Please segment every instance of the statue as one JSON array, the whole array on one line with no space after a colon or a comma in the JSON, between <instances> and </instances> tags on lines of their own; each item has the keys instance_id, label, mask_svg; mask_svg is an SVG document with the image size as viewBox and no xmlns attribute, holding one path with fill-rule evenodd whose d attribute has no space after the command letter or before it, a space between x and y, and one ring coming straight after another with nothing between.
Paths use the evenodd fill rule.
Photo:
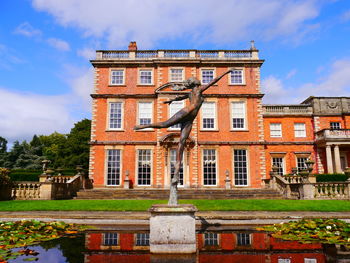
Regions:
<instances>
[{"instance_id":1,"label":"statue","mask_svg":"<svg viewBox=\"0 0 350 263\"><path fill-rule=\"evenodd\" d=\"M176 161L174 175L171 181L169 201L168 204L171 205L178 205L177 189L177 185L179 180L179 173L182 161L183 153L185 146L186 141L190 134L192 127L193 122L196 117L201 106L204 101L203 92L216 83L224 76L233 71L229 70L205 85L201 85L201 83L197 78L192 77L183 82L183 86L175 86L175 90L180 90L191 89L191 91L187 94L175 97L175 98L163 103L169 104L174 101L178 101L183 100L189 98L190 104L182 109L176 113L169 119L167 121L144 125L136 125L133 130L138 130L148 128L167 128L177 124L181 124L181 133L176 154Z\"/></svg>"}]
</instances>

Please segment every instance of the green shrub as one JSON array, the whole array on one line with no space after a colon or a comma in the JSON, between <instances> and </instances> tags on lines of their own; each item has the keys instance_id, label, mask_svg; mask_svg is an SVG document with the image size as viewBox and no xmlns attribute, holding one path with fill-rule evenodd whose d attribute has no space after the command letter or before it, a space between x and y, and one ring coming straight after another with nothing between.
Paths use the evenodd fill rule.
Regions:
<instances>
[{"instance_id":1,"label":"green shrub","mask_svg":"<svg viewBox=\"0 0 350 263\"><path fill-rule=\"evenodd\" d=\"M8 187L6 186L12 186L13 184L10 177L7 175L11 172L10 171L9 169L0 167L0 186Z\"/></svg>"},{"instance_id":2,"label":"green shrub","mask_svg":"<svg viewBox=\"0 0 350 263\"><path fill-rule=\"evenodd\" d=\"M333 182L331 181L343 182L347 180L348 178L348 176L344 174L315 174L317 183L318 182Z\"/></svg>"},{"instance_id":3,"label":"green shrub","mask_svg":"<svg viewBox=\"0 0 350 263\"><path fill-rule=\"evenodd\" d=\"M14 181L39 181L39 177L42 173L42 170L24 169L12 169L9 175L13 182ZM62 175L71 176L73 176L77 173L75 169L64 169L61 172ZM55 172L54 175L56 175L59 173Z\"/></svg>"}]
</instances>

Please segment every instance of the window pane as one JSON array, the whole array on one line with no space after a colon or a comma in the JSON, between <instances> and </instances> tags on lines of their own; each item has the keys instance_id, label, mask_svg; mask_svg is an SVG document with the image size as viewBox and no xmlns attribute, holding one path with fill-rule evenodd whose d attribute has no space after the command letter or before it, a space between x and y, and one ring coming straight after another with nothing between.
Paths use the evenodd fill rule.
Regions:
<instances>
[{"instance_id":1,"label":"window pane","mask_svg":"<svg viewBox=\"0 0 350 263\"><path fill-rule=\"evenodd\" d=\"M150 185L151 183L151 150L147 149L143 150L138 150L138 185Z\"/></svg>"},{"instance_id":2,"label":"window pane","mask_svg":"<svg viewBox=\"0 0 350 263\"><path fill-rule=\"evenodd\" d=\"M246 233L238 233L236 234L237 240L237 245L240 246L247 246L251 245L250 234Z\"/></svg>"},{"instance_id":3,"label":"window pane","mask_svg":"<svg viewBox=\"0 0 350 263\"><path fill-rule=\"evenodd\" d=\"M117 246L118 244L118 234L116 233L104 233L103 236L103 245L108 246Z\"/></svg>"},{"instance_id":4,"label":"window pane","mask_svg":"<svg viewBox=\"0 0 350 263\"><path fill-rule=\"evenodd\" d=\"M282 134L281 123L270 123L270 137L282 137Z\"/></svg>"},{"instance_id":5,"label":"window pane","mask_svg":"<svg viewBox=\"0 0 350 263\"><path fill-rule=\"evenodd\" d=\"M201 71L202 75L202 84L206 84L210 82L210 81L214 79L214 70L203 70Z\"/></svg>"},{"instance_id":6,"label":"window pane","mask_svg":"<svg viewBox=\"0 0 350 263\"><path fill-rule=\"evenodd\" d=\"M212 149L205 149L207 150L203 150L203 169L204 185L216 185L216 150Z\"/></svg>"},{"instance_id":7,"label":"window pane","mask_svg":"<svg viewBox=\"0 0 350 263\"><path fill-rule=\"evenodd\" d=\"M171 69L170 72L170 80L173 81L183 81L183 69Z\"/></svg>"},{"instance_id":8,"label":"window pane","mask_svg":"<svg viewBox=\"0 0 350 263\"><path fill-rule=\"evenodd\" d=\"M339 122L330 122L330 128L333 129L341 129L341 123Z\"/></svg>"},{"instance_id":9,"label":"window pane","mask_svg":"<svg viewBox=\"0 0 350 263\"><path fill-rule=\"evenodd\" d=\"M297 166L298 172L300 172L307 169L306 161L309 159L305 157L297 157Z\"/></svg>"},{"instance_id":10,"label":"window pane","mask_svg":"<svg viewBox=\"0 0 350 263\"><path fill-rule=\"evenodd\" d=\"M202 128L205 129L214 129L215 127L216 109L216 103L214 102L204 102L202 106Z\"/></svg>"},{"instance_id":11,"label":"window pane","mask_svg":"<svg viewBox=\"0 0 350 263\"><path fill-rule=\"evenodd\" d=\"M233 70L231 73L230 78L231 76L231 84L243 84L243 70Z\"/></svg>"},{"instance_id":12,"label":"window pane","mask_svg":"<svg viewBox=\"0 0 350 263\"><path fill-rule=\"evenodd\" d=\"M176 158L176 149L171 149L170 152L170 174L171 178L173 178L175 170ZM183 162L182 162L179 173L179 185L183 186ZM183 157L184 159L184 156Z\"/></svg>"},{"instance_id":13,"label":"window pane","mask_svg":"<svg viewBox=\"0 0 350 263\"><path fill-rule=\"evenodd\" d=\"M121 129L122 127L122 103L120 102L116 102L118 103L111 103L109 104L110 108L109 119L110 117L109 124L109 128L112 129Z\"/></svg>"},{"instance_id":14,"label":"window pane","mask_svg":"<svg viewBox=\"0 0 350 263\"><path fill-rule=\"evenodd\" d=\"M232 128L235 129L244 129L245 127L245 102L232 102Z\"/></svg>"},{"instance_id":15,"label":"window pane","mask_svg":"<svg viewBox=\"0 0 350 263\"><path fill-rule=\"evenodd\" d=\"M152 120L153 105L152 102L140 102L139 105L139 112L138 110L139 118L139 124L141 125L150 124Z\"/></svg>"},{"instance_id":16,"label":"window pane","mask_svg":"<svg viewBox=\"0 0 350 263\"><path fill-rule=\"evenodd\" d=\"M295 137L306 137L306 134L305 123L295 123L294 125Z\"/></svg>"},{"instance_id":17,"label":"window pane","mask_svg":"<svg viewBox=\"0 0 350 263\"><path fill-rule=\"evenodd\" d=\"M207 246L218 246L218 234L216 233L205 233L204 236L204 245Z\"/></svg>"},{"instance_id":18,"label":"window pane","mask_svg":"<svg viewBox=\"0 0 350 263\"><path fill-rule=\"evenodd\" d=\"M136 246L149 246L149 233L137 233L136 236Z\"/></svg>"},{"instance_id":19,"label":"window pane","mask_svg":"<svg viewBox=\"0 0 350 263\"><path fill-rule=\"evenodd\" d=\"M152 70L140 70L140 83L143 84L152 84Z\"/></svg>"},{"instance_id":20,"label":"window pane","mask_svg":"<svg viewBox=\"0 0 350 263\"><path fill-rule=\"evenodd\" d=\"M123 70L112 70L111 73L111 84L114 85L123 84L124 82L123 78L124 72Z\"/></svg>"},{"instance_id":21,"label":"window pane","mask_svg":"<svg viewBox=\"0 0 350 263\"><path fill-rule=\"evenodd\" d=\"M115 149L117 150L107 150L107 185L120 185L120 174L121 154L121 150Z\"/></svg>"},{"instance_id":22,"label":"window pane","mask_svg":"<svg viewBox=\"0 0 350 263\"><path fill-rule=\"evenodd\" d=\"M182 109L184 108L184 101L173 101L170 105L170 111L169 109L170 117L171 117L176 113ZM180 123L175 125L174 125L169 128L173 129L179 129L181 128L181 124Z\"/></svg>"},{"instance_id":23,"label":"window pane","mask_svg":"<svg viewBox=\"0 0 350 263\"><path fill-rule=\"evenodd\" d=\"M247 161L246 150L242 149L235 149L234 152L234 169L235 185L240 186L244 186L248 185L248 180L247 175L248 177L247 165Z\"/></svg>"},{"instance_id":24,"label":"window pane","mask_svg":"<svg viewBox=\"0 0 350 263\"><path fill-rule=\"evenodd\" d=\"M278 175L282 175L281 176L284 174L283 167L283 158L279 157L273 157L272 160L272 164L273 166L277 166L278 168L278 172L277 170Z\"/></svg>"}]
</instances>

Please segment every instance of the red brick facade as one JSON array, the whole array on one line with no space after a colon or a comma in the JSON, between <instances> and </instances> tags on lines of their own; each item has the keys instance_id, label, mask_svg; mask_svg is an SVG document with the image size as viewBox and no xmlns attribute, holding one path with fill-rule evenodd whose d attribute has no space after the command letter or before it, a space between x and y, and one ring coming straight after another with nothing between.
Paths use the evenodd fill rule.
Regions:
<instances>
[{"instance_id":1,"label":"red brick facade","mask_svg":"<svg viewBox=\"0 0 350 263\"><path fill-rule=\"evenodd\" d=\"M228 184L233 187L263 188L263 179L268 178L272 162L278 162L283 169L283 173L291 173L291 168L301 166L307 157L316 161L314 172L335 171L339 172L350 162L347 145L350 136L345 129L350 125L349 98L310 98L300 105L262 105L262 94L260 88L260 68L264 61L259 59L257 50L253 47L249 50L229 50L209 51L187 50L164 50L138 51L135 43L127 51L97 51L97 58L91 62L95 69L95 88L93 94L93 109L90 163L90 176L94 181L94 187L124 188L126 175L134 188L169 188L173 154L179 134L179 129L154 129L134 131L133 127L141 122L153 122L164 121L183 106L163 104L180 92L161 86L170 81L181 81L193 76L204 82L233 68L233 73L226 76L205 92L206 101L193 125L183 162L183 188L224 188ZM330 128L330 122L339 122L341 134L328 135L335 130L322 130ZM330 147L333 169L327 168L326 146ZM337 159L338 151L341 161Z\"/></svg>"}]
</instances>

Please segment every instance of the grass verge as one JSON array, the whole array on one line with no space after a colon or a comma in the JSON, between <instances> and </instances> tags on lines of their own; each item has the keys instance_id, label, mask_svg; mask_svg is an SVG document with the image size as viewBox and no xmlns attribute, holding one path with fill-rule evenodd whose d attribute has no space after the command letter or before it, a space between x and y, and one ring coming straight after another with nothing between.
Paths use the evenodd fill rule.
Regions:
<instances>
[{"instance_id":1,"label":"grass verge","mask_svg":"<svg viewBox=\"0 0 350 263\"><path fill-rule=\"evenodd\" d=\"M193 204L201 211L312 211L335 212L339 212L350 211L350 202L339 200L265 200L245 199L243 200L181 200L180 203L187 204ZM167 203L167 200L46 200L40 200L36 201L0 201L0 211L146 211L154 204Z\"/></svg>"}]
</instances>

